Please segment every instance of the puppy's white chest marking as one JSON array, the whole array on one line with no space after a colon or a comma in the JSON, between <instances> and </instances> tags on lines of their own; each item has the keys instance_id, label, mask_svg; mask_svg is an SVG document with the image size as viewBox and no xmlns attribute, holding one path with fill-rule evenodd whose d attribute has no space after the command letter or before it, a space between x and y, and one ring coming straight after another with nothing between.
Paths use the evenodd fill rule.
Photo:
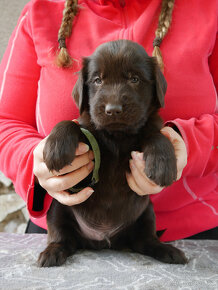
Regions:
<instances>
[{"instance_id":1,"label":"puppy's white chest marking","mask_svg":"<svg viewBox=\"0 0 218 290\"><path fill-rule=\"evenodd\" d=\"M110 246L110 243L109 238L113 236L121 229L123 225L122 224L115 227L113 226L102 224L101 225L97 224L89 223L82 218L78 213L74 211L74 214L80 228L81 234L86 238L93 240L100 241L107 240Z\"/></svg>"}]
</instances>

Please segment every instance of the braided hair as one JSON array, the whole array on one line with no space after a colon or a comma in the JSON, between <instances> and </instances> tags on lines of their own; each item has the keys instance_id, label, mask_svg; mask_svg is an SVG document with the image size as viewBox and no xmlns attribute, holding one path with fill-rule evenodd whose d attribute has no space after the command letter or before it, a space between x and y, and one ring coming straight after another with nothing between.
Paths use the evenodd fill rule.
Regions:
<instances>
[{"instance_id":1,"label":"braided hair","mask_svg":"<svg viewBox=\"0 0 218 290\"><path fill-rule=\"evenodd\" d=\"M156 31L155 32L155 36L156 36L153 42L153 51L152 56L156 57L161 70L163 71L164 67L163 59L162 56L160 48L160 46L170 27L172 18L172 14L175 0L164 0L162 1L162 5L161 12L159 18L158 27Z\"/></svg>"},{"instance_id":2,"label":"braided hair","mask_svg":"<svg viewBox=\"0 0 218 290\"><path fill-rule=\"evenodd\" d=\"M71 34L72 30L72 25L74 18L76 15L78 11L78 1L76 0L66 0L65 3L65 8L63 12L63 16L61 26L58 33L59 51L56 62L59 67L70 67L72 64L72 59L68 52L66 45L66 38L69 38Z\"/></svg>"},{"instance_id":3,"label":"braided hair","mask_svg":"<svg viewBox=\"0 0 218 290\"><path fill-rule=\"evenodd\" d=\"M57 66L65 68L72 66L72 59L68 52L66 45L66 38L70 37L72 30L72 25L74 18L78 12L78 0L65 0L65 8L63 14L62 23L58 33L59 51L57 57ZM161 70L163 70L164 66L163 60L160 48L160 46L170 27L172 18L172 14L175 0L162 0L162 6L157 29L155 32L155 38L153 42L153 51L152 56L156 57Z\"/></svg>"}]
</instances>

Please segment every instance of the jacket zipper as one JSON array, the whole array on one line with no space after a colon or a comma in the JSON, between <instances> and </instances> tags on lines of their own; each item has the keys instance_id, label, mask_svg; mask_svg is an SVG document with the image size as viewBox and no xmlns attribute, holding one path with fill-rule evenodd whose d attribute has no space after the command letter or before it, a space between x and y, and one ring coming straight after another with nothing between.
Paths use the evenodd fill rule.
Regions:
<instances>
[{"instance_id":1,"label":"jacket zipper","mask_svg":"<svg viewBox=\"0 0 218 290\"><path fill-rule=\"evenodd\" d=\"M128 19L128 15L126 9L126 5L122 7L121 8L123 21L124 27L124 29L127 29L128 25L128 21L129 23Z\"/></svg>"}]
</instances>

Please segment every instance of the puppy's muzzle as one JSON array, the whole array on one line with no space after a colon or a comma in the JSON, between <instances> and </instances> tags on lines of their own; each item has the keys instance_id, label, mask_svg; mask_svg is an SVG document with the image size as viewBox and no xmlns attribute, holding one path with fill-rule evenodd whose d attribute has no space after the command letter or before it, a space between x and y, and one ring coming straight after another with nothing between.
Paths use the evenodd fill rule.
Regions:
<instances>
[{"instance_id":1,"label":"puppy's muzzle","mask_svg":"<svg viewBox=\"0 0 218 290\"><path fill-rule=\"evenodd\" d=\"M106 103L105 110L105 114L108 116L117 116L121 114L123 109L122 106L123 105L117 104L108 103L107 105Z\"/></svg>"}]
</instances>

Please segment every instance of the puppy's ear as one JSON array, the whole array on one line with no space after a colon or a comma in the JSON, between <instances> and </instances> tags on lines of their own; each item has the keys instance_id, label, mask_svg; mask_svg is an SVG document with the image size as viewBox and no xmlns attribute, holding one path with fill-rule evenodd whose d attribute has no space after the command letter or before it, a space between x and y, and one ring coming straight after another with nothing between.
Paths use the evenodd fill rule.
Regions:
<instances>
[{"instance_id":1,"label":"puppy's ear","mask_svg":"<svg viewBox=\"0 0 218 290\"><path fill-rule=\"evenodd\" d=\"M166 92L167 88L167 84L166 80L157 63L156 59L154 59L154 70L155 82L156 90L157 100L159 104L160 107L164 107L164 99Z\"/></svg>"},{"instance_id":2,"label":"puppy's ear","mask_svg":"<svg viewBox=\"0 0 218 290\"><path fill-rule=\"evenodd\" d=\"M88 88L87 83L86 85L88 74L88 62L89 62L88 58L84 58L83 61L83 66L80 72L79 71L79 76L77 81L74 87L72 94L76 104L78 106L80 113L81 116L82 112L89 109L89 105Z\"/></svg>"}]
</instances>

